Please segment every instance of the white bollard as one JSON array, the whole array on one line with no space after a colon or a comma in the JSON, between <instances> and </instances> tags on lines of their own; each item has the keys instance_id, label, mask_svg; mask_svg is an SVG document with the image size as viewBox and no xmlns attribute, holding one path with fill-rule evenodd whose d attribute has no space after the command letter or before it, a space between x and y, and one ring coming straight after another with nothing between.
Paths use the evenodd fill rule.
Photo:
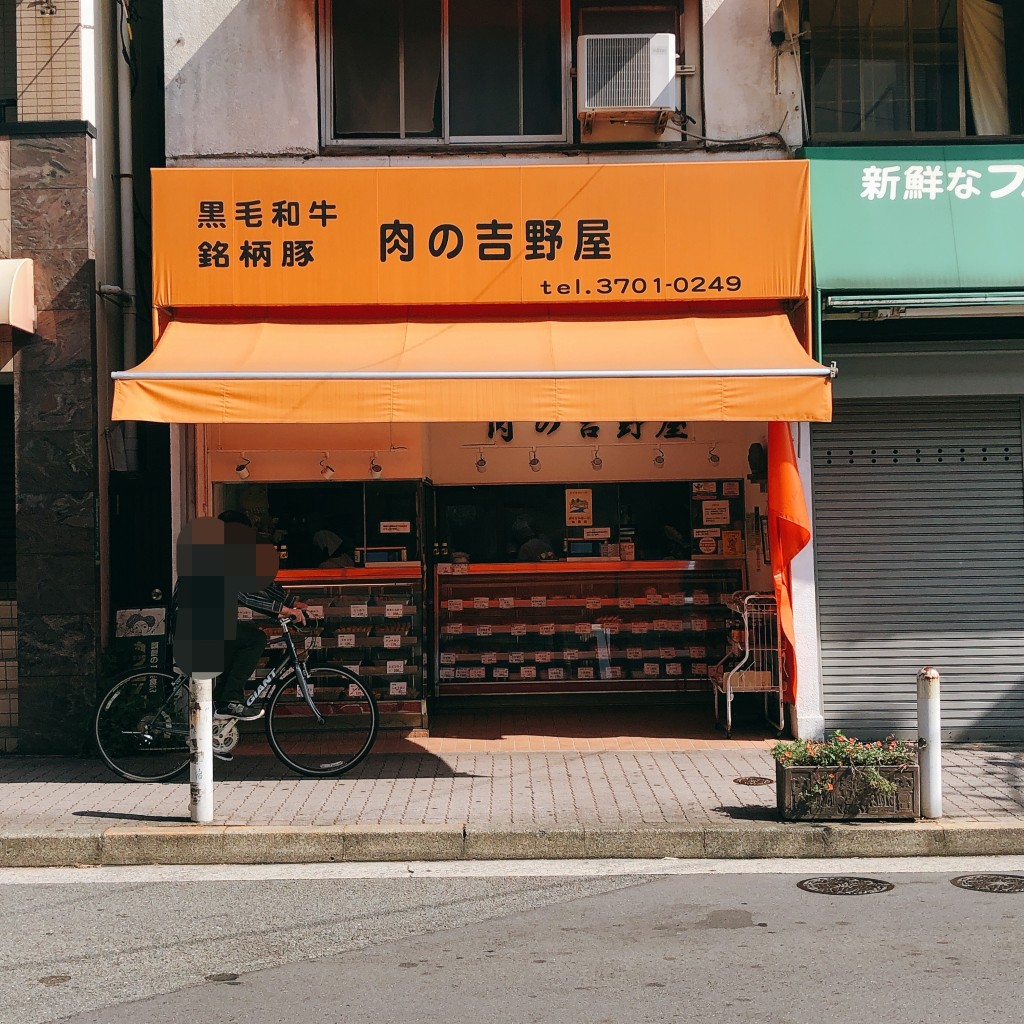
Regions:
<instances>
[{"instance_id":1,"label":"white bollard","mask_svg":"<svg viewBox=\"0 0 1024 1024\"><path fill-rule=\"evenodd\" d=\"M941 737L940 694L940 673L933 667L925 666L917 674L918 700L919 763L921 791L921 810L923 817L933 819L942 817Z\"/></svg>"},{"instance_id":2,"label":"white bollard","mask_svg":"<svg viewBox=\"0 0 1024 1024\"><path fill-rule=\"evenodd\" d=\"M189 687L190 703L190 731L189 735L190 759L190 816L192 821L203 824L213 823L213 684L216 674L192 674Z\"/></svg>"}]
</instances>

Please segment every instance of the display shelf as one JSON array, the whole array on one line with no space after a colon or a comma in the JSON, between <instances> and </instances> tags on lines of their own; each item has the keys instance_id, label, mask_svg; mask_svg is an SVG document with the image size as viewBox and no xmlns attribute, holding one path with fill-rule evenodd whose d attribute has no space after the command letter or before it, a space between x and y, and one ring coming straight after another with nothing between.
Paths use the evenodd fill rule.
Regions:
<instances>
[{"instance_id":1,"label":"display shelf","mask_svg":"<svg viewBox=\"0 0 1024 1024\"><path fill-rule=\"evenodd\" d=\"M435 674L438 694L599 690L710 690L710 668L725 654L731 621L723 599L743 584L743 562L716 559L679 562L593 562L466 565L458 575L439 569L436 577Z\"/></svg>"}]
</instances>

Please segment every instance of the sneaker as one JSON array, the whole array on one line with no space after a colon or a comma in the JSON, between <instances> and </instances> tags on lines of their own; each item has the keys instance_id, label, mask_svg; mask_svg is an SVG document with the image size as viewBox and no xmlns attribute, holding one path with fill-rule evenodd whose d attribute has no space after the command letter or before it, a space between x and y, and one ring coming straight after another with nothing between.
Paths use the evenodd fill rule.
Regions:
<instances>
[{"instance_id":1,"label":"sneaker","mask_svg":"<svg viewBox=\"0 0 1024 1024\"><path fill-rule=\"evenodd\" d=\"M253 721L262 718L264 714L264 708L249 707L237 701L228 703L218 707L215 713L215 717L220 718L232 718L244 721Z\"/></svg>"},{"instance_id":2,"label":"sneaker","mask_svg":"<svg viewBox=\"0 0 1024 1024\"><path fill-rule=\"evenodd\" d=\"M221 761L228 762L232 762L234 759L232 754L227 752L222 752L214 751L214 757Z\"/></svg>"}]
</instances>

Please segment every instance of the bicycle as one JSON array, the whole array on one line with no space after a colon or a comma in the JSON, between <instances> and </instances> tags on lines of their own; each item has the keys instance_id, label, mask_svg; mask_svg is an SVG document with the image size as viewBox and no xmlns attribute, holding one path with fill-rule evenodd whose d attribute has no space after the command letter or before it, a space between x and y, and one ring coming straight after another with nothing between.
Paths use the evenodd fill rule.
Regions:
<instances>
[{"instance_id":1,"label":"bicycle","mask_svg":"<svg viewBox=\"0 0 1024 1024\"><path fill-rule=\"evenodd\" d=\"M353 769L367 756L376 738L380 715L371 689L347 667L307 666L305 654L297 651L288 616L277 617L283 633L268 644L268 651L280 651L245 702L248 707L264 701L266 737L276 757L291 770L310 777L335 777ZM141 782L167 782L183 774L189 766L189 676L176 667L174 671L131 670L116 679L98 705L94 718L94 734L99 754L108 767L126 779ZM238 719L213 718L214 753L228 755L239 742Z\"/></svg>"}]
</instances>

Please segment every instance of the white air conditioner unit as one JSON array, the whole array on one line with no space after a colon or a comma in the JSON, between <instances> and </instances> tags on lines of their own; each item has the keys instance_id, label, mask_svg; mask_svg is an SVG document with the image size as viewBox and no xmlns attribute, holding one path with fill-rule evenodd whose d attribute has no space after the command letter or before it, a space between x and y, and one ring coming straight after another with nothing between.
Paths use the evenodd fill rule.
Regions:
<instances>
[{"instance_id":1,"label":"white air conditioner unit","mask_svg":"<svg viewBox=\"0 0 1024 1024\"><path fill-rule=\"evenodd\" d=\"M648 125L661 133L678 104L676 79L677 73L676 37L671 33L618 35L582 35L577 40L577 112L585 133L589 132L595 119Z\"/></svg>"}]
</instances>

